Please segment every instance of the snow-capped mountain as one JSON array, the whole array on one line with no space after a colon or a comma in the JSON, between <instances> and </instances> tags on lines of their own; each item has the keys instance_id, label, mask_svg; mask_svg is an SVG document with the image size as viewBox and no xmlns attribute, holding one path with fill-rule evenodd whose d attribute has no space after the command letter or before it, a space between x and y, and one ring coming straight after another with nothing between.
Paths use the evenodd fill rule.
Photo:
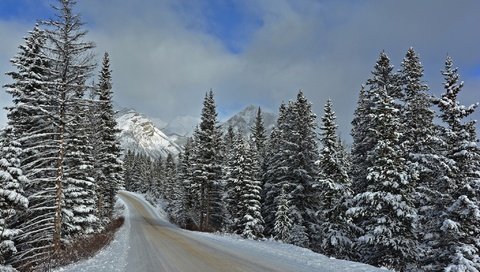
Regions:
<instances>
[{"instance_id":1,"label":"snow-capped mountain","mask_svg":"<svg viewBox=\"0 0 480 272\"><path fill-rule=\"evenodd\" d=\"M230 118L225 122L221 124L222 131L226 131L230 125L237 131L241 131L245 136L249 136L251 132L250 131L254 125L257 114L258 106L250 105ZM276 115L270 112L268 112L262 109L262 115L264 123L265 128L268 134L274 126L276 119Z\"/></svg>"},{"instance_id":2,"label":"snow-capped mountain","mask_svg":"<svg viewBox=\"0 0 480 272\"><path fill-rule=\"evenodd\" d=\"M117 113L117 121L120 132L118 135L119 140L123 149L146 154L153 158L163 157L164 158L170 153L176 156L182 150L175 142L159 129L155 125L153 121L145 116L133 110L125 110Z\"/></svg>"}]
</instances>

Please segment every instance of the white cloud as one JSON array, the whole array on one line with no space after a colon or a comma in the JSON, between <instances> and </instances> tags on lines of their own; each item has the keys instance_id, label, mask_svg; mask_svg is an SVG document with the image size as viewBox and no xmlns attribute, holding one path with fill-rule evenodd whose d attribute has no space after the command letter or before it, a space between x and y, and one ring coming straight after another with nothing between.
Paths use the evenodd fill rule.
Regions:
<instances>
[{"instance_id":1,"label":"white cloud","mask_svg":"<svg viewBox=\"0 0 480 272\"><path fill-rule=\"evenodd\" d=\"M221 40L206 32L206 14L203 1L145 0L104 1L84 0L79 2L79 8L89 23L90 33L89 37L97 43L100 57L104 50L110 51L114 79L115 99L120 105L134 108L152 117L168 121L180 115L199 116L203 97L208 89L213 88L217 95L217 104L223 116L248 104L259 104L275 111L281 101L294 98L298 89L303 89L312 102L317 113L322 114L323 104L329 97L333 99L343 136L347 137L360 86L368 77L380 50L385 49L397 68L408 47L413 46L420 54L426 70L426 78L435 92L440 93L442 79L440 73L446 53L450 54L461 68L470 69L480 62L480 56L474 52L480 47L480 39L471 27L480 24L480 20L476 13L479 8L479 1L421 1L384 2L372 1L360 2L271 0L261 1L247 0L238 5L249 19L261 22L239 54L229 52ZM10 57L19 40L8 35L1 43ZM464 99L472 101L480 99L474 89L478 84L468 84L469 77L466 83ZM25 34L24 30L20 33L10 32L16 37Z\"/></svg>"}]
</instances>

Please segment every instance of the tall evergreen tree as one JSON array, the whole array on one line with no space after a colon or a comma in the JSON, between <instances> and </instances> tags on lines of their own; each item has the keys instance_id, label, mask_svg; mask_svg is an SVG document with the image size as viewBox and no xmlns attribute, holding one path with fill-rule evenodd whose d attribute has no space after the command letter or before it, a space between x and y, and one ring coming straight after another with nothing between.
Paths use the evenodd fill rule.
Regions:
<instances>
[{"instance_id":1,"label":"tall evergreen tree","mask_svg":"<svg viewBox=\"0 0 480 272\"><path fill-rule=\"evenodd\" d=\"M422 242L421 249L422 262L431 262L427 259L435 258L431 245L439 238L439 231L437 218L441 217L442 194L438 189L436 183L443 175L444 166L448 165L448 161L439 149L442 143L438 128L434 123L435 112L432 108L434 99L427 93L429 88L423 80L423 67L417 54L413 48L409 48L401 65L400 75L404 96L404 104L401 118L402 122L402 135L401 139L409 175L414 183L413 201L418 210L418 238Z\"/></svg>"},{"instance_id":2,"label":"tall evergreen tree","mask_svg":"<svg viewBox=\"0 0 480 272\"><path fill-rule=\"evenodd\" d=\"M115 202L115 198L118 190L124 187L123 174L123 163L120 158L121 153L119 141L116 136L118 132L116 120L115 120L112 102L112 95L113 97L111 78L110 62L108 53L105 53L102 64L102 68L100 73L98 86L100 118L100 135L101 143L98 147L100 152L99 164L101 168L100 176L96 177L98 186L98 208L103 219L111 219Z\"/></svg>"},{"instance_id":3,"label":"tall evergreen tree","mask_svg":"<svg viewBox=\"0 0 480 272\"><path fill-rule=\"evenodd\" d=\"M198 188L200 193L199 198L200 209L197 210L199 214L199 226L201 230L218 230L222 227L223 223L224 206L222 202L223 197L223 186L221 179L220 140L220 132L218 126L216 108L214 100L213 91L210 90L205 97L201 118L201 122L195 135L195 141L196 153L195 157L193 186Z\"/></svg>"},{"instance_id":4,"label":"tall evergreen tree","mask_svg":"<svg viewBox=\"0 0 480 272\"><path fill-rule=\"evenodd\" d=\"M304 240L303 236L307 237L307 244L298 244L302 246L307 246L312 235L316 232L317 222L315 214L319 207L319 198L317 188L318 168L316 164L319 158L317 142L316 126L316 117L311 108L311 103L307 100L302 91L299 91L296 101L292 104L293 110L293 130L289 134L287 148L289 156L288 163L292 169L289 175L292 181L293 185L291 193L291 207L293 210L293 229L298 230L296 233L301 236L301 240Z\"/></svg>"},{"instance_id":5,"label":"tall evergreen tree","mask_svg":"<svg viewBox=\"0 0 480 272\"><path fill-rule=\"evenodd\" d=\"M59 138L54 124L57 124L57 97L52 87L51 76L51 60L46 56L45 47L47 38L45 32L36 26L25 39L25 44L20 46L20 51L11 61L16 70L6 74L13 78L13 83L6 85L6 91L12 95L14 107L8 108L7 118L13 129L12 138L19 142L22 148L19 155L20 161L20 167L24 172L29 182L25 184L25 193L28 197L29 209L19 215L18 221L21 233L17 238L17 253L12 258L12 263L16 266L20 263L28 266L43 263L49 256L54 235L56 170L55 166L59 149Z\"/></svg>"},{"instance_id":6,"label":"tall evergreen tree","mask_svg":"<svg viewBox=\"0 0 480 272\"><path fill-rule=\"evenodd\" d=\"M348 175L348 170L342 157L342 147L338 139L336 131L337 127L335 121L336 117L333 111L331 100L328 100L324 108L324 116L322 117L321 136L322 150L321 148L319 164L320 172L319 185L321 197L320 208L318 216L319 225L318 236L314 237L315 245L314 243L313 248L326 255L344 259L349 259L352 255L356 228L349 217L346 214L349 202L352 197L351 187L351 181Z\"/></svg>"},{"instance_id":7,"label":"tall evergreen tree","mask_svg":"<svg viewBox=\"0 0 480 272\"><path fill-rule=\"evenodd\" d=\"M263 199L262 211L265 222L265 236L272 236L275 224L275 214L277 210L277 199L279 196L282 188L290 192L291 188L287 174L289 171L289 166L287 163L288 154L285 149L286 135L291 129L291 124L288 120L292 118L292 108L282 103L279 108L279 116L277 120L276 125L271 132L267 147L267 154L265 162L265 172L263 176L264 183L263 192Z\"/></svg>"},{"instance_id":8,"label":"tall evergreen tree","mask_svg":"<svg viewBox=\"0 0 480 272\"><path fill-rule=\"evenodd\" d=\"M371 100L372 106L370 117L371 128L369 128L377 141L374 147L367 154L367 159L373 164L367 169L368 173L365 190L354 197L354 205L346 212L357 219L360 227L364 230L364 234L357 240L357 247L360 252L364 252L362 260L367 263L402 270L408 269L410 265L414 263L417 255L417 246L415 234L415 223L416 211L411 199L412 185L408 176L405 162L399 140L400 114L393 95L398 88L398 81L392 72L393 68L386 54L382 52L375 66L372 79L368 80L367 84L369 88L368 92L374 93Z\"/></svg>"},{"instance_id":9,"label":"tall evergreen tree","mask_svg":"<svg viewBox=\"0 0 480 272\"><path fill-rule=\"evenodd\" d=\"M88 105L84 99L84 90L78 89L76 94L73 98L75 103L72 107L72 112L69 118L74 125L71 127L70 132L75 137L68 137L66 141L65 168L65 177L66 181L63 189L65 200L64 212L62 236L72 239L80 235L93 233L96 229L99 223L96 206L96 196L95 192L96 188L92 170L94 161L90 154L93 147L89 144L88 129L89 124L85 113L88 109Z\"/></svg>"},{"instance_id":10,"label":"tall evergreen tree","mask_svg":"<svg viewBox=\"0 0 480 272\"><path fill-rule=\"evenodd\" d=\"M259 170L257 158L256 147L252 145L247 145L244 147L245 151L245 155L244 159L241 163L241 167L244 174L245 179L243 182L244 186L241 188L240 199L241 206L239 210L241 214L240 224L242 229L242 236L248 239L257 239L263 237L264 223L261 211L261 184L258 173Z\"/></svg>"},{"instance_id":11,"label":"tall evergreen tree","mask_svg":"<svg viewBox=\"0 0 480 272\"><path fill-rule=\"evenodd\" d=\"M471 115L474 111L478 104L467 107L459 104L457 97L463 86L463 82L459 82L459 76L451 58L447 57L443 73L445 81L444 85L445 91L436 103L440 109L440 117L447 127L443 127L442 135L445 143L444 147L445 155L452 163L446 167L442 178L438 181L437 186L443 193L444 212L438 225L441 234L437 243L434 247L436 254L433 259L432 267L449 271L480 271L479 243L480 231L480 220L479 216L480 212L479 195L480 174L478 161L480 160L474 120L465 122L462 120Z\"/></svg>"},{"instance_id":12,"label":"tall evergreen tree","mask_svg":"<svg viewBox=\"0 0 480 272\"><path fill-rule=\"evenodd\" d=\"M53 243L55 252L60 249L62 234L63 212L65 203L64 188L68 182L65 176L65 156L67 151L68 137L77 137L72 132L72 124L69 120L70 113L75 109L71 109L77 102L75 96L79 89L86 89L85 83L90 76L94 67L91 50L94 48L94 43L83 40L88 32L82 29L83 25L79 14L74 14L73 9L76 3L74 0L58 0L59 7L53 7L56 11L55 19L44 22L47 27L46 31L49 42L47 48L50 54L51 67L53 87L56 93L57 99L56 104L58 108L55 119L58 138L58 152L57 156L55 182L55 210Z\"/></svg>"}]
</instances>

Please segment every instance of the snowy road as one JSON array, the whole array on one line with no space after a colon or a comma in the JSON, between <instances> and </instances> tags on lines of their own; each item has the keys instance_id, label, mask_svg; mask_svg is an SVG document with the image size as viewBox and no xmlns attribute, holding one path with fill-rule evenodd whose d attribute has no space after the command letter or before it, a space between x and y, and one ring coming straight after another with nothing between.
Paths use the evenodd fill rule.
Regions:
<instances>
[{"instance_id":1,"label":"snowy road","mask_svg":"<svg viewBox=\"0 0 480 272\"><path fill-rule=\"evenodd\" d=\"M197 237L192 233L177 228L155 216L148 204L128 193L121 193L121 197L127 205L130 212L131 222L130 249L128 259L127 271L180 271L184 272L191 271L280 271L298 271L298 267L289 267L284 264L277 264L271 260L267 260L262 256L239 254L221 245L209 242L201 236Z\"/></svg>"},{"instance_id":2,"label":"snowy road","mask_svg":"<svg viewBox=\"0 0 480 272\"><path fill-rule=\"evenodd\" d=\"M332 259L306 249L273 241L255 241L242 239L236 236L194 232L183 230L171 224L154 208L140 195L121 191L119 205L123 203L126 207L125 214L126 219L124 226L120 229L112 243L92 258L58 269L57 272L155 272L167 271L172 272L211 272L220 271L231 272L235 271L252 272L275 271L313 272L386 271L364 264Z\"/></svg>"}]
</instances>

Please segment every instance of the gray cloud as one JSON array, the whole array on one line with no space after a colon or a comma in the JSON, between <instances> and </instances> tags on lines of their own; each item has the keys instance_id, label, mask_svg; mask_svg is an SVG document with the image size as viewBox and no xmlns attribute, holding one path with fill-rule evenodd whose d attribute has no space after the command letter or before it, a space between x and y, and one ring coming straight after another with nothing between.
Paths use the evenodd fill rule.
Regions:
<instances>
[{"instance_id":1,"label":"gray cloud","mask_svg":"<svg viewBox=\"0 0 480 272\"><path fill-rule=\"evenodd\" d=\"M246 24L252 34L239 53L231 53L218 37L212 36L207 29L208 13L204 11L203 1L144 0L104 1L82 0L78 5L90 29L90 38L97 42L99 55L106 50L111 53L116 102L122 106L134 108L152 117L168 121L180 115L199 116L204 93L211 88L215 90L220 113L225 117L248 104L259 104L274 112L282 100L293 99L298 89L303 89L320 116L327 98L333 98L343 136L347 137L360 86L367 79L380 51L384 48L397 68L409 46L413 46L421 56L426 72L426 79L434 92L440 94L442 78L440 73L447 52L453 57L466 83L462 101L467 103L479 100L480 76L468 72L480 64L480 38L474 26L480 25L480 1L341 1L285 0L244 1L238 6L248 20L261 22L259 26ZM14 53L19 34L11 32L14 38L3 39L1 56ZM6 25L0 22L0 30ZM0 96L3 104L5 96Z\"/></svg>"}]
</instances>

